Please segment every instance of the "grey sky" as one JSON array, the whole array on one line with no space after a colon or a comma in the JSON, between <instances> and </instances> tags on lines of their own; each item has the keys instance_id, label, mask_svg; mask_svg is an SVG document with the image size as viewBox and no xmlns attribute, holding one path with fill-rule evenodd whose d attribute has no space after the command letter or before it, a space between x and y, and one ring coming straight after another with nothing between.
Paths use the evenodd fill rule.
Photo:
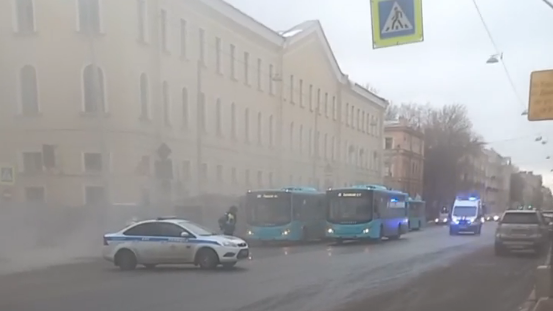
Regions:
<instances>
[{"instance_id":1,"label":"grey sky","mask_svg":"<svg viewBox=\"0 0 553 311\"><path fill-rule=\"evenodd\" d=\"M553 156L553 122L529 122L520 114L527 104L530 71L553 68L553 35L553 11L540 0L476 0L498 47L504 54L504 60L514 81L519 98L515 95L500 64L488 65L484 62L495 52L475 9L472 0L423 0L425 42L416 44L373 50L371 35L370 0L225 0L274 30L284 30L306 20L317 19L321 21L331 45L343 71L358 83L369 83L378 90L380 95L396 103L405 102L430 103L437 106L457 102L467 105L476 130L497 150L504 155L513 157L513 161L523 169L533 170L544 175L546 184L553 185L553 176L548 171L553 168L553 160L544 160L547 155ZM538 144L532 139L539 134L551 140L547 145Z\"/></svg>"}]
</instances>

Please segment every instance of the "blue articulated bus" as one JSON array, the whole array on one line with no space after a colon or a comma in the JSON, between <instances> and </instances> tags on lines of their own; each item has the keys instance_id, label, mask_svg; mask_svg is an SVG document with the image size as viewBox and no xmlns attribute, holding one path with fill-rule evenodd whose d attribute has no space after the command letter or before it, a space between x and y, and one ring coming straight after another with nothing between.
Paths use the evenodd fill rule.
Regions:
<instances>
[{"instance_id":1,"label":"blue articulated bus","mask_svg":"<svg viewBox=\"0 0 553 311\"><path fill-rule=\"evenodd\" d=\"M425 202L421 200L409 198L407 201L408 220L409 230L421 230L426 223L425 208Z\"/></svg>"},{"instance_id":2,"label":"blue articulated bus","mask_svg":"<svg viewBox=\"0 0 553 311\"><path fill-rule=\"evenodd\" d=\"M408 194L394 190L390 190L383 186L377 185L360 185L346 188L331 189L326 192L327 216L327 226L326 237L334 240L339 243L345 240L351 240L368 239L379 240L384 237L392 239L399 239L402 235L408 231L408 218L406 204Z\"/></svg>"},{"instance_id":3,"label":"blue articulated bus","mask_svg":"<svg viewBox=\"0 0 553 311\"><path fill-rule=\"evenodd\" d=\"M303 241L320 239L324 238L324 234L326 226L325 215L325 193L312 188L292 187L285 187L285 188L273 190L250 190L246 195L244 205L245 203L247 230L247 236L249 240L260 241Z\"/></svg>"}]
</instances>

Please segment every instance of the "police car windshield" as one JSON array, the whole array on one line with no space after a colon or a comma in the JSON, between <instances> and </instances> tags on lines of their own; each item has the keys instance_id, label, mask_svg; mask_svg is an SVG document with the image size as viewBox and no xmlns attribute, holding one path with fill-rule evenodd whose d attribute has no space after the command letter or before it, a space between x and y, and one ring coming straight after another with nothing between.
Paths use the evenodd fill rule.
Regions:
<instances>
[{"instance_id":1,"label":"police car windshield","mask_svg":"<svg viewBox=\"0 0 553 311\"><path fill-rule=\"evenodd\" d=\"M203 236L207 236L214 235L216 234L212 232L208 229L197 224L196 224L189 222L180 222L179 224L196 235Z\"/></svg>"},{"instance_id":2,"label":"police car windshield","mask_svg":"<svg viewBox=\"0 0 553 311\"><path fill-rule=\"evenodd\" d=\"M474 206L455 206L453 212L453 216L462 216L460 217L467 216L476 216L476 210L478 209Z\"/></svg>"}]
</instances>

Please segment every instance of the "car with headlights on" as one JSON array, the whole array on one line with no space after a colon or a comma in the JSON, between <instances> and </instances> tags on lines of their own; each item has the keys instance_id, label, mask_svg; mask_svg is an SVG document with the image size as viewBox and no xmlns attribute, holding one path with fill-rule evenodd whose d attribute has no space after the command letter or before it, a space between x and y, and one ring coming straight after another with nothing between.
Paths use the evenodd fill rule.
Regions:
<instances>
[{"instance_id":1,"label":"car with headlights on","mask_svg":"<svg viewBox=\"0 0 553 311\"><path fill-rule=\"evenodd\" d=\"M502 216L497 227L495 235L495 254L500 256L512 251L527 250L531 250L538 254L542 252L546 247L548 239L548 227L539 211L533 210L508 210Z\"/></svg>"},{"instance_id":2,"label":"car with headlights on","mask_svg":"<svg viewBox=\"0 0 553 311\"><path fill-rule=\"evenodd\" d=\"M123 270L134 270L139 264L150 269L158 265L169 264L192 264L204 269L212 269L220 265L226 268L232 268L238 261L249 258L249 247L245 241L236 237L216 234L201 226L188 220L171 217L161 217L156 219L136 222L117 232L104 235L103 240L103 257Z\"/></svg>"}]
</instances>

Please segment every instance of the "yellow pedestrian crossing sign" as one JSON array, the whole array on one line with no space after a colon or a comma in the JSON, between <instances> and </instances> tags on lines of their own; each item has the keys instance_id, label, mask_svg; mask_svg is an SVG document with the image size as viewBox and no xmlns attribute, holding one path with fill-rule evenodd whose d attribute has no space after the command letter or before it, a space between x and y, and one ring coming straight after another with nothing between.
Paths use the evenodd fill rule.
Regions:
<instances>
[{"instance_id":1,"label":"yellow pedestrian crossing sign","mask_svg":"<svg viewBox=\"0 0 553 311\"><path fill-rule=\"evenodd\" d=\"M371 0L371 13L372 25L373 49L399 45L423 41L423 29L422 6L422 0Z\"/></svg>"},{"instance_id":2,"label":"yellow pedestrian crossing sign","mask_svg":"<svg viewBox=\"0 0 553 311\"><path fill-rule=\"evenodd\" d=\"M15 172L14 167L8 166L1 166L0 169L0 184L7 185L13 185L15 182Z\"/></svg>"}]
</instances>

